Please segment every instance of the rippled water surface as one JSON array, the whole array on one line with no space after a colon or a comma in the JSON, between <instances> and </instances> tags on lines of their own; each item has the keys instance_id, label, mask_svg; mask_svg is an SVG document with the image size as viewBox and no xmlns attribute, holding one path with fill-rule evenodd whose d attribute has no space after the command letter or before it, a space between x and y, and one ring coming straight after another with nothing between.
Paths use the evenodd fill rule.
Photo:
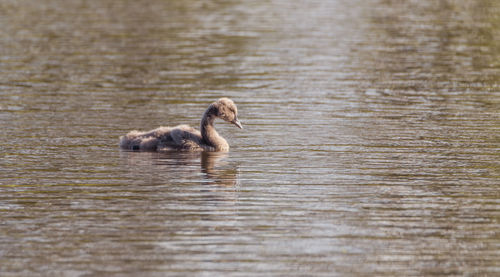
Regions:
<instances>
[{"instance_id":1,"label":"rippled water surface","mask_svg":"<svg viewBox=\"0 0 500 277\"><path fill-rule=\"evenodd\" d=\"M0 1L0 256L1 276L297 276L356 276L449 275L492 276L500 274L500 12L500 1L402 1L376 0L360 1L183 1L4 1ZM183 123L197 126L207 104L224 95L236 101L245 130L218 121L217 128L232 146L229 153L169 153L129 152L118 149L118 137L133 129L144 130Z\"/></svg>"}]
</instances>

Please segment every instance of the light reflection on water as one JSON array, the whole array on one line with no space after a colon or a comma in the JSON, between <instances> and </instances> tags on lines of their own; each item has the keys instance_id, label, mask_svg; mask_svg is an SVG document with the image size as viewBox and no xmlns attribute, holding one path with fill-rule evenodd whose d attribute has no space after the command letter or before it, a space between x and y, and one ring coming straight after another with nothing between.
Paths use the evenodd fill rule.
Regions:
<instances>
[{"instance_id":1,"label":"light reflection on water","mask_svg":"<svg viewBox=\"0 0 500 277\"><path fill-rule=\"evenodd\" d=\"M21 1L0 3L0 120L2 128L0 147L0 271L2 276L39 275L227 275L493 275L498 272L500 97L497 80L499 75L499 5L494 1L417 1L338 1L252 1L230 2L183 1L45 1L35 4ZM128 152L118 149L118 137L132 129L149 129L164 125L189 124L196 127L207 104L223 95L235 99L245 130L217 121L217 128L231 146L231 153Z\"/></svg>"}]
</instances>

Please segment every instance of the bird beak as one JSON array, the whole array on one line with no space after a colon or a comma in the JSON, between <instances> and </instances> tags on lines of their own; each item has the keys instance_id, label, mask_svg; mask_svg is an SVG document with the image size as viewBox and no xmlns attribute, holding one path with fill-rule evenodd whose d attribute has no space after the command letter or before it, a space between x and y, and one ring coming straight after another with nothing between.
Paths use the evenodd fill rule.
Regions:
<instances>
[{"instance_id":1,"label":"bird beak","mask_svg":"<svg viewBox=\"0 0 500 277\"><path fill-rule=\"evenodd\" d=\"M232 120L232 123L241 129L243 129L243 126L242 126L240 121L236 118L233 122Z\"/></svg>"}]
</instances>

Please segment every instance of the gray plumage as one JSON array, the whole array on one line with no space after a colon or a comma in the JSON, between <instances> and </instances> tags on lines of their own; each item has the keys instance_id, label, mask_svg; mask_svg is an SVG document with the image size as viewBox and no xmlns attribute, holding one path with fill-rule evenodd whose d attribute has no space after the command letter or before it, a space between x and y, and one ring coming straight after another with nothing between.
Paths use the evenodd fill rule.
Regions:
<instances>
[{"instance_id":1,"label":"gray plumage","mask_svg":"<svg viewBox=\"0 0 500 277\"><path fill-rule=\"evenodd\" d=\"M229 146L226 140L217 133L213 124L216 118L220 118L235 125L240 128L243 128L237 117L237 107L231 99L227 98L222 98L209 105L202 118L199 131L187 125L180 125L173 127L162 127L146 132L138 131L134 130L125 135L120 137L120 147L131 150L157 151L164 150L201 151L229 151Z\"/></svg>"}]
</instances>

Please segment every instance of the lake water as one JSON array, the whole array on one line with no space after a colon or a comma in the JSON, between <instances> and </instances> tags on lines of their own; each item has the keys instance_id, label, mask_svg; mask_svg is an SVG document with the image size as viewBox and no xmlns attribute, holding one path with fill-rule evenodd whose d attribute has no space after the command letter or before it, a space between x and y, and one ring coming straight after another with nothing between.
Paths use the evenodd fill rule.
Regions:
<instances>
[{"instance_id":1,"label":"lake water","mask_svg":"<svg viewBox=\"0 0 500 277\"><path fill-rule=\"evenodd\" d=\"M500 269L500 1L392 1L388 0L286 1L136 1L4 1L0 1L0 256L0 276L381 276L437 275L498 276ZM147 130L163 125L189 124L197 127L207 105L222 96L235 100L244 129L219 121L216 127L231 145L230 153L167 153L131 152L118 149L118 137L133 129Z\"/></svg>"}]
</instances>

